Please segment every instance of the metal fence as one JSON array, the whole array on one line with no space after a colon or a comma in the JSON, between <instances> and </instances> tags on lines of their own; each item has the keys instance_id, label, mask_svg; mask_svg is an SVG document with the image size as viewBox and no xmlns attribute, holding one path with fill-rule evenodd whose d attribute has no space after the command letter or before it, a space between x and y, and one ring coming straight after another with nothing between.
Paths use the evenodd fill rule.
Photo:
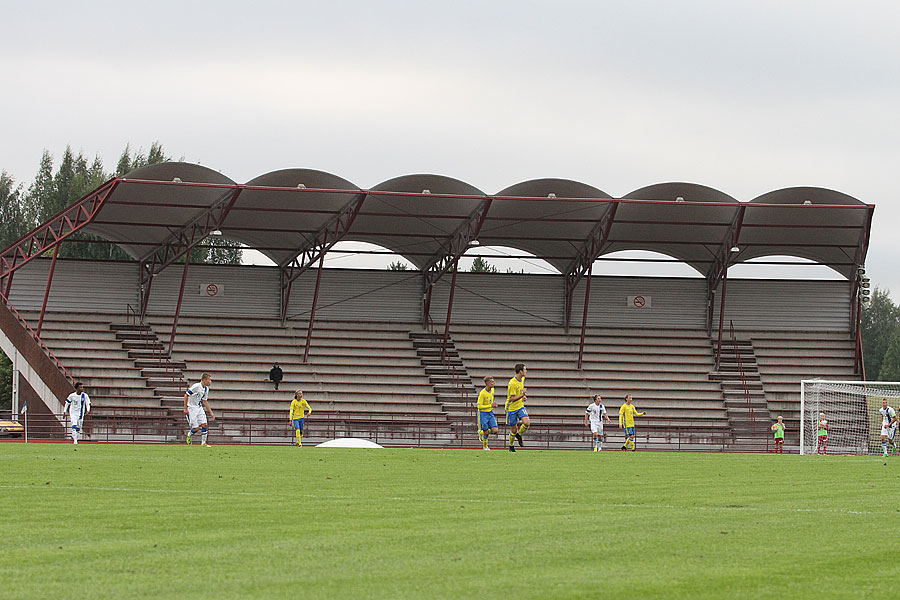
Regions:
<instances>
[{"instance_id":1,"label":"metal fence","mask_svg":"<svg viewBox=\"0 0 900 600\"><path fill-rule=\"evenodd\" d=\"M378 417L340 417L312 418L307 420L304 440L312 444L331 439L352 437L366 439L384 446L413 447L481 448L474 420L424 421L403 415L386 415ZM118 409L99 415L88 415L83 424L82 440L90 442L123 443L184 443L188 425L177 414L157 408L154 412ZM707 422L681 422L670 428L655 426L638 429L636 440L638 449L728 452L770 452L775 449L771 438L741 437L722 427L714 428ZM210 424L210 442L216 444L249 444L290 445L296 442L289 419L223 410L221 416ZM591 449L591 434L578 419L534 419L525 439L526 447L533 449ZM46 415L32 415L27 418L27 437L29 441L61 441L69 439L68 423L65 419ZM618 450L624 442L624 435L616 426L607 426L606 450ZM507 427L501 427L499 433L490 437L491 447L505 449L508 432ZM25 435L3 438L24 441ZM0 419L10 419L11 415L0 411ZM796 451L796 446L786 444L787 452ZM17 419L25 426L24 416Z\"/></svg>"}]
</instances>

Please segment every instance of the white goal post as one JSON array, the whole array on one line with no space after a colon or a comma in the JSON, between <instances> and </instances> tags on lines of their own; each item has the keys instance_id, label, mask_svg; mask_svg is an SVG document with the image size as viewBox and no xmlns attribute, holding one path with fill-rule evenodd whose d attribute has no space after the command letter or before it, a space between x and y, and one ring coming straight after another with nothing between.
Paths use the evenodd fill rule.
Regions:
<instances>
[{"instance_id":1,"label":"white goal post","mask_svg":"<svg viewBox=\"0 0 900 600\"><path fill-rule=\"evenodd\" d=\"M800 433L800 454L849 454L864 455L882 452L881 439L882 416L879 411L882 406L882 399L887 398L889 406L900 414L900 382L817 380L801 380ZM820 415L824 415L824 419L827 423L826 437L819 439ZM900 443L899 435L892 443Z\"/></svg>"}]
</instances>

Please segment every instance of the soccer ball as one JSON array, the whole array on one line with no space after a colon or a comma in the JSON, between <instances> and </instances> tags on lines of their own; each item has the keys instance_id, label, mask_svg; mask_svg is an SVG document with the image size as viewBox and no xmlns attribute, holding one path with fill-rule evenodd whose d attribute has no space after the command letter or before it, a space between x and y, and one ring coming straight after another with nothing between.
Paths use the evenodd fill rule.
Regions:
<instances>
[{"instance_id":1,"label":"soccer ball","mask_svg":"<svg viewBox=\"0 0 900 600\"><path fill-rule=\"evenodd\" d=\"M776 431L778 427L777 428L777 424L773 424L771 427L772 432L773 431Z\"/></svg>"}]
</instances>

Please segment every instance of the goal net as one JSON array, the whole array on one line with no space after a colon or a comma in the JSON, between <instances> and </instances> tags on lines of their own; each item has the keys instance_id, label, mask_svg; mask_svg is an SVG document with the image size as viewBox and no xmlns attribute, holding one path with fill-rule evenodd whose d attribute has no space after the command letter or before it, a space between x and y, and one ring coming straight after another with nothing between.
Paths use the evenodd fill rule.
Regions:
<instances>
[{"instance_id":1,"label":"goal net","mask_svg":"<svg viewBox=\"0 0 900 600\"><path fill-rule=\"evenodd\" d=\"M882 417L880 411L883 399L887 398L889 406L900 414L900 382L882 382L803 380L801 384L800 454L851 454L862 455L882 452L881 439ZM820 420L827 421L827 427L820 426ZM827 436L822 438L819 433L824 430ZM900 435L893 441L900 444Z\"/></svg>"}]
</instances>

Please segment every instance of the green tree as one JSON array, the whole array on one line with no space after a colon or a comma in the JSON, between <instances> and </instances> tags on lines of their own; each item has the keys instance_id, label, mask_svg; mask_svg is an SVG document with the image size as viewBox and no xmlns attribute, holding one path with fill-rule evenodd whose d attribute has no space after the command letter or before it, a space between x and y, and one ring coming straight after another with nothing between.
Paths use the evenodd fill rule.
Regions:
<instances>
[{"instance_id":1,"label":"green tree","mask_svg":"<svg viewBox=\"0 0 900 600\"><path fill-rule=\"evenodd\" d=\"M146 154L141 150L133 152L130 145L126 146L117 163L115 173L106 173L101 159L97 155L90 162L82 153L76 154L67 146L55 174L53 157L46 149L43 153L38 173L21 202L24 224L22 233L45 221L86 195L111 178L124 175L140 167L170 160L159 142L154 142ZM95 236L78 232L60 247L60 257L102 259L131 260L130 256L117 246ZM202 248L195 248L191 255L192 263L240 264L242 256L242 247L239 243L217 237L204 240ZM0 227L0 237L4 233Z\"/></svg>"},{"instance_id":2,"label":"green tree","mask_svg":"<svg viewBox=\"0 0 900 600\"><path fill-rule=\"evenodd\" d=\"M404 271L408 269L407 264L399 260L388 265L388 269L394 271Z\"/></svg>"},{"instance_id":3,"label":"green tree","mask_svg":"<svg viewBox=\"0 0 900 600\"><path fill-rule=\"evenodd\" d=\"M900 330L896 330L892 338L891 338L887 349L882 358L880 370L877 375L877 380L882 381L900 381ZM867 369L867 377L870 379L875 379L875 373L870 373Z\"/></svg>"},{"instance_id":4,"label":"green tree","mask_svg":"<svg viewBox=\"0 0 900 600\"><path fill-rule=\"evenodd\" d=\"M0 410L7 410L11 409L12 391L12 363L6 355L0 352Z\"/></svg>"},{"instance_id":5,"label":"green tree","mask_svg":"<svg viewBox=\"0 0 900 600\"><path fill-rule=\"evenodd\" d=\"M882 365L891 343L900 335L900 309L891 300L888 291L875 287L872 293L870 303L863 311L861 317L861 331L866 375L870 379L880 376Z\"/></svg>"},{"instance_id":6,"label":"green tree","mask_svg":"<svg viewBox=\"0 0 900 600\"><path fill-rule=\"evenodd\" d=\"M479 256L475 258L469 272L478 273L499 273L497 267L491 264Z\"/></svg>"},{"instance_id":7,"label":"green tree","mask_svg":"<svg viewBox=\"0 0 900 600\"><path fill-rule=\"evenodd\" d=\"M22 184L16 185L14 179L3 170L0 174L0 249L4 248L28 232L22 201Z\"/></svg>"}]
</instances>

